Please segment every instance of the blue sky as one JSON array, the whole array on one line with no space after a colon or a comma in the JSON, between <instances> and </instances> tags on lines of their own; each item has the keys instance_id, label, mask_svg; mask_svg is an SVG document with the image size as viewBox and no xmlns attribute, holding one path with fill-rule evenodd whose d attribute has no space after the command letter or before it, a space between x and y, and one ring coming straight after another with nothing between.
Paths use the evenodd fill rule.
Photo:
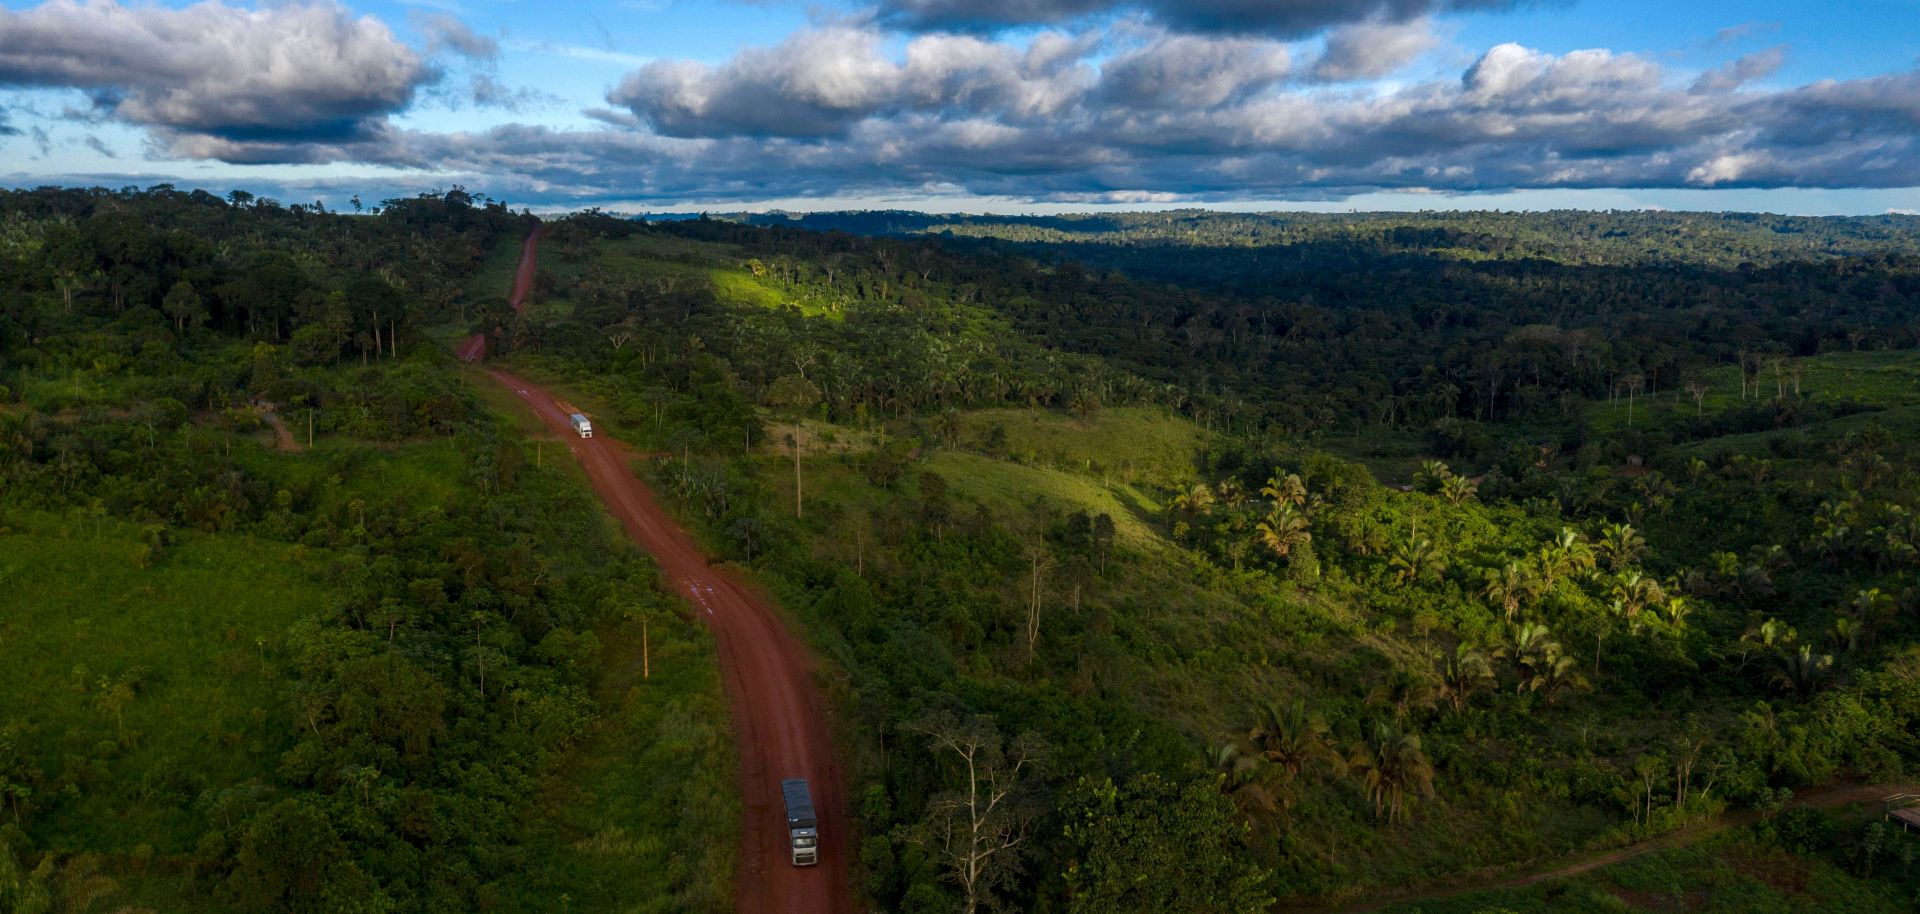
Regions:
<instances>
[{"instance_id":1,"label":"blue sky","mask_svg":"<svg viewBox=\"0 0 1920 914\"><path fill-rule=\"evenodd\" d=\"M828 3L647 0L592 4L489 0L166 4L4 1L0 13L0 183L179 184L341 204L356 192L371 199L459 184L537 209L828 208L885 206L1003 212L1202 205L1246 209L1673 208L1835 213L1920 210L1920 0L1849 2L1513 2L1509 0L838 0Z\"/></svg>"}]
</instances>

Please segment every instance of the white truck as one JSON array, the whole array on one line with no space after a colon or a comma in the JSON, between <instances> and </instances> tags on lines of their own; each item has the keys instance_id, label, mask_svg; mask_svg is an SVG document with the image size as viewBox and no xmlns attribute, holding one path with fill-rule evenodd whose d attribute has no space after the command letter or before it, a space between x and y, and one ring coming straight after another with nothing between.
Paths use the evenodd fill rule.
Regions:
<instances>
[{"instance_id":1,"label":"white truck","mask_svg":"<svg viewBox=\"0 0 1920 914\"><path fill-rule=\"evenodd\" d=\"M807 781L798 777L781 781L781 787L787 815L792 865L797 866L810 866L818 863L818 839L817 822Z\"/></svg>"},{"instance_id":2,"label":"white truck","mask_svg":"<svg viewBox=\"0 0 1920 914\"><path fill-rule=\"evenodd\" d=\"M593 438L593 431L591 422L585 414L576 412L571 414L569 418L573 428L581 438Z\"/></svg>"}]
</instances>

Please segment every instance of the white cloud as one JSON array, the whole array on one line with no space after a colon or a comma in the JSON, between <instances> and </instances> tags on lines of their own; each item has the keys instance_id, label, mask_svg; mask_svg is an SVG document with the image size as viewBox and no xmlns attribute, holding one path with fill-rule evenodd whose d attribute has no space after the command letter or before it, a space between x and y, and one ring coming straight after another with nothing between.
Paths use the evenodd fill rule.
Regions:
<instances>
[{"instance_id":1,"label":"white cloud","mask_svg":"<svg viewBox=\"0 0 1920 914\"><path fill-rule=\"evenodd\" d=\"M1311 73L1317 79L1331 82L1376 79L1397 71L1439 43L1430 19L1420 18L1403 22L1375 21L1347 25L1332 31L1327 37L1325 51L1315 64Z\"/></svg>"},{"instance_id":2,"label":"white cloud","mask_svg":"<svg viewBox=\"0 0 1920 914\"><path fill-rule=\"evenodd\" d=\"M417 89L437 76L416 52L399 42L385 25L372 17L353 17L345 8L326 0L244 9L212 0L181 9L121 5L113 0L51 0L30 10L0 12L0 85L73 87L91 92L97 107L122 120L159 128L162 136L276 137L287 140L336 138L361 132L386 115L408 104Z\"/></svg>"}]
</instances>

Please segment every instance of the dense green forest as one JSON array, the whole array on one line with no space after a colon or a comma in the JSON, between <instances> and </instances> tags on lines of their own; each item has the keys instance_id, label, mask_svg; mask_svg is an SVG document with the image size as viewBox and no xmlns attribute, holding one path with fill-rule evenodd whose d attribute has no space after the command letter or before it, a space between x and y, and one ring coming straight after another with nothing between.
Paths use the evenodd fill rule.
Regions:
<instances>
[{"instance_id":1,"label":"dense green forest","mask_svg":"<svg viewBox=\"0 0 1920 914\"><path fill-rule=\"evenodd\" d=\"M1458 263L1431 255L1400 271L1386 254L1365 270L1326 265L1307 291L1346 288L1336 301L1284 300L1087 270L1018 249L693 221L640 227L590 215L555 226L547 305L518 326L513 361L594 401L618 433L672 455L651 472L720 550L757 569L847 677L844 700L871 724L851 748L869 778L863 859L873 897L890 910L941 910L985 896L1031 910L1257 908L1259 898L1336 900L1649 836L1849 779L1898 782L1913 760L1916 667L1911 515L1914 268L1898 253L1724 270L1683 255L1672 269ZM974 715L1008 761L1029 757L1017 793L1033 801L1005 827L1030 838L1020 868L957 882L937 841L953 761L916 734L949 715ZM1195 894L1115 893L1122 872L1183 873L1195 842L1245 847L1244 863L1158 882ZM1860 833L1840 831L1830 853L1852 873L1886 874L1858 857ZM1911 886L1859 887L1862 909L1899 909ZM1452 299L1437 318L1419 300Z\"/></svg>"},{"instance_id":2,"label":"dense green forest","mask_svg":"<svg viewBox=\"0 0 1920 914\"><path fill-rule=\"evenodd\" d=\"M1619 214L1280 216L1169 214L1026 221L847 215L772 226L715 218L645 224L591 212L548 222L532 307L517 315L501 299L529 219L461 192L390 201L364 216L162 190L7 193L0 245L0 585L9 596L0 677L0 900L45 911L110 879L114 902L164 910L698 910L728 907L731 760L709 647L606 526L582 487L444 353L453 338L487 331L507 365L565 390L608 433L657 456L636 466L715 552L767 585L820 654L851 772L862 886L875 911L1313 911L1516 872L1744 816L1719 836L1545 887L1414 903L1418 910L1618 910L1711 896L1711 910L1911 910L1920 887L1914 842L1837 799L1858 784L1908 785L1920 760L1920 497L1911 442L1920 426L1920 271L1912 221ZM673 675L635 684L622 658L644 617ZM986 809L961 790L969 761L1001 801Z\"/></svg>"},{"instance_id":3,"label":"dense green forest","mask_svg":"<svg viewBox=\"0 0 1920 914\"><path fill-rule=\"evenodd\" d=\"M438 314L486 307L458 284L499 243L515 244L529 221L462 193L389 201L376 218L347 218L307 207L157 190L144 193L43 191L5 194L0 305L0 802L0 911L527 911L563 896L602 902L610 881L644 888L664 910L725 910L731 885L730 756L708 642L652 584L654 572L606 524L580 481L566 476L463 382L451 358L426 336ZM642 687L624 668L639 621L652 617L658 674ZM720 812L712 818L679 815L700 805Z\"/></svg>"}]
</instances>

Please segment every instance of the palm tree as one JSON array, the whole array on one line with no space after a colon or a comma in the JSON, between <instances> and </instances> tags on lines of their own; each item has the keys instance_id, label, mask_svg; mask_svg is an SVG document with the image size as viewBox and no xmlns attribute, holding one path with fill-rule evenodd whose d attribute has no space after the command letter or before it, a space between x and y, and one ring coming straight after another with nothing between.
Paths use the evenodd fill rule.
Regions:
<instances>
[{"instance_id":1,"label":"palm tree","mask_svg":"<svg viewBox=\"0 0 1920 914\"><path fill-rule=\"evenodd\" d=\"M1427 538L1416 538L1396 548L1388 564L1394 570L1396 583L1416 582L1431 574L1437 578L1445 576L1446 564L1440 550Z\"/></svg>"},{"instance_id":2,"label":"palm tree","mask_svg":"<svg viewBox=\"0 0 1920 914\"><path fill-rule=\"evenodd\" d=\"M1491 685L1494 679L1491 663L1485 654L1469 642L1462 642L1456 646L1455 650L1441 661L1439 672L1442 692L1456 713L1463 712L1475 693Z\"/></svg>"},{"instance_id":3,"label":"palm tree","mask_svg":"<svg viewBox=\"0 0 1920 914\"><path fill-rule=\"evenodd\" d=\"M1508 622L1513 621L1522 602L1532 598L1536 584L1527 567L1518 562L1508 562L1501 569L1487 573L1483 592L1487 599L1500 605Z\"/></svg>"},{"instance_id":4,"label":"palm tree","mask_svg":"<svg viewBox=\"0 0 1920 914\"><path fill-rule=\"evenodd\" d=\"M1528 685L1528 690L1542 696L1546 704L1551 705L1563 694L1574 691L1584 691L1592 687L1590 681L1577 671L1577 663L1571 655L1563 653L1556 641L1547 645L1533 678Z\"/></svg>"},{"instance_id":5,"label":"palm tree","mask_svg":"<svg viewBox=\"0 0 1920 914\"><path fill-rule=\"evenodd\" d=\"M1369 702L1391 709L1396 720L1405 720L1417 709L1431 709L1436 699L1434 684L1431 678L1422 671L1417 671L1399 666L1386 678L1374 686L1368 697Z\"/></svg>"},{"instance_id":6,"label":"palm tree","mask_svg":"<svg viewBox=\"0 0 1920 914\"><path fill-rule=\"evenodd\" d=\"M1286 558L1297 548L1311 543L1310 522L1306 515L1290 504L1282 502L1275 507L1264 520L1256 524L1256 540L1279 558Z\"/></svg>"},{"instance_id":7,"label":"palm tree","mask_svg":"<svg viewBox=\"0 0 1920 914\"><path fill-rule=\"evenodd\" d=\"M1191 518L1210 514L1214 501L1212 489L1203 483L1192 486L1189 490L1176 495L1169 503L1169 507L1180 514Z\"/></svg>"},{"instance_id":8,"label":"palm tree","mask_svg":"<svg viewBox=\"0 0 1920 914\"><path fill-rule=\"evenodd\" d=\"M1677 632L1684 631L1687 619L1693 611L1693 603L1685 597L1680 595L1669 595L1661 607L1669 625Z\"/></svg>"},{"instance_id":9,"label":"palm tree","mask_svg":"<svg viewBox=\"0 0 1920 914\"><path fill-rule=\"evenodd\" d=\"M1554 580L1563 575L1580 575L1591 571L1596 565L1594 553L1585 536L1570 528L1564 526L1551 542L1541 550L1540 559L1546 586L1550 588Z\"/></svg>"},{"instance_id":10,"label":"palm tree","mask_svg":"<svg viewBox=\"0 0 1920 914\"><path fill-rule=\"evenodd\" d=\"M1288 505L1296 507L1303 506L1308 495L1304 483L1297 474L1288 474L1284 477L1276 476L1270 477L1259 493L1273 501L1278 505Z\"/></svg>"},{"instance_id":11,"label":"palm tree","mask_svg":"<svg viewBox=\"0 0 1920 914\"><path fill-rule=\"evenodd\" d=\"M1877 588L1858 590L1850 604L1854 616L1868 626L1879 627L1890 621L1895 607L1894 599Z\"/></svg>"},{"instance_id":12,"label":"palm tree","mask_svg":"<svg viewBox=\"0 0 1920 914\"><path fill-rule=\"evenodd\" d=\"M1387 721L1375 722L1369 737L1351 754L1348 770L1360 779L1377 818L1382 818L1391 826L1401 819L1408 793L1429 798L1434 794L1432 765L1425 754L1418 735L1400 731Z\"/></svg>"},{"instance_id":13,"label":"palm tree","mask_svg":"<svg viewBox=\"0 0 1920 914\"><path fill-rule=\"evenodd\" d=\"M947 408L936 415L933 420L933 430L945 447L952 447L961 430L961 424L959 414L955 409Z\"/></svg>"},{"instance_id":14,"label":"palm tree","mask_svg":"<svg viewBox=\"0 0 1920 914\"><path fill-rule=\"evenodd\" d=\"M1697 483L1710 469L1709 465L1703 460L1697 457L1693 457L1687 462L1686 471L1690 481Z\"/></svg>"},{"instance_id":15,"label":"palm tree","mask_svg":"<svg viewBox=\"0 0 1920 914\"><path fill-rule=\"evenodd\" d=\"M1327 727L1323 721L1311 713L1304 702L1296 701L1289 704L1268 703L1259 708L1255 726L1249 731L1248 739L1258 755L1266 761L1279 766L1291 776L1298 776L1307 764L1325 755Z\"/></svg>"},{"instance_id":16,"label":"palm tree","mask_svg":"<svg viewBox=\"0 0 1920 914\"><path fill-rule=\"evenodd\" d=\"M1843 615L1835 618L1829 631L1829 635L1837 650L1850 653L1858 650L1862 635L1862 627L1856 619Z\"/></svg>"},{"instance_id":17,"label":"palm tree","mask_svg":"<svg viewBox=\"0 0 1920 914\"><path fill-rule=\"evenodd\" d=\"M1615 618L1626 618L1625 606L1616 598L1606 606L1595 625L1595 645L1593 673L1597 678L1601 672L1602 652L1605 640L1612 632Z\"/></svg>"},{"instance_id":18,"label":"palm tree","mask_svg":"<svg viewBox=\"0 0 1920 914\"><path fill-rule=\"evenodd\" d=\"M1451 469L1443 462L1435 460L1424 461L1413 477L1413 488L1417 491L1431 493L1439 491L1447 479L1454 477Z\"/></svg>"},{"instance_id":19,"label":"palm tree","mask_svg":"<svg viewBox=\"0 0 1920 914\"><path fill-rule=\"evenodd\" d=\"M1743 633L1739 639L1743 657L1742 668L1750 660L1752 655L1762 651L1776 653L1786 653L1797 643L1798 637L1794 628L1779 619L1767 618Z\"/></svg>"},{"instance_id":20,"label":"palm tree","mask_svg":"<svg viewBox=\"0 0 1920 914\"><path fill-rule=\"evenodd\" d=\"M1784 652L1780 656L1781 667L1773 673L1772 680L1775 685L1793 692L1803 698L1812 694L1832 673L1833 655L1816 653L1810 644L1801 644L1797 649Z\"/></svg>"},{"instance_id":21,"label":"palm tree","mask_svg":"<svg viewBox=\"0 0 1920 914\"><path fill-rule=\"evenodd\" d=\"M1630 570L1615 578L1609 593L1623 608L1623 614L1630 624L1637 629L1639 612L1646 607L1658 604L1665 600L1666 594L1657 581L1637 570Z\"/></svg>"},{"instance_id":22,"label":"palm tree","mask_svg":"<svg viewBox=\"0 0 1920 914\"><path fill-rule=\"evenodd\" d=\"M1525 623L1510 628L1508 641L1496 650L1496 656L1510 664L1515 678L1515 692L1532 691L1534 681L1550 654L1557 654L1560 646L1552 639L1549 627L1540 623Z\"/></svg>"},{"instance_id":23,"label":"palm tree","mask_svg":"<svg viewBox=\"0 0 1920 914\"><path fill-rule=\"evenodd\" d=\"M1771 475L1772 462L1765 459L1757 459L1745 454L1738 454L1731 458L1724 469L1728 474L1744 476L1753 486L1759 486Z\"/></svg>"},{"instance_id":24,"label":"palm tree","mask_svg":"<svg viewBox=\"0 0 1920 914\"><path fill-rule=\"evenodd\" d=\"M1443 480L1440 487L1440 495L1451 504L1456 506L1473 499L1477 493L1477 485L1465 476L1450 476Z\"/></svg>"},{"instance_id":25,"label":"palm tree","mask_svg":"<svg viewBox=\"0 0 1920 914\"><path fill-rule=\"evenodd\" d=\"M1862 491L1872 490L1880 479L1892 473L1892 466L1880 453L1869 450L1857 450L1847 454L1841 461L1842 468L1857 476L1859 487Z\"/></svg>"},{"instance_id":26,"label":"palm tree","mask_svg":"<svg viewBox=\"0 0 1920 914\"><path fill-rule=\"evenodd\" d=\"M1629 524L1614 524L1603 528L1600 543L1600 551L1606 556L1610 570L1619 571L1643 557L1647 551L1647 545L1643 536Z\"/></svg>"},{"instance_id":27,"label":"palm tree","mask_svg":"<svg viewBox=\"0 0 1920 914\"><path fill-rule=\"evenodd\" d=\"M1272 813L1282 804L1263 782L1262 773L1265 763L1258 755L1245 752L1238 743L1228 742L1216 748L1210 760L1221 787L1245 818L1251 818L1256 811Z\"/></svg>"},{"instance_id":28,"label":"palm tree","mask_svg":"<svg viewBox=\"0 0 1920 914\"><path fill-rule=\"evenodd\" d=\"M1226 478L1216 485L1216 496L1218 501L1226 505L1231 509L1238 509L1246 502L1247 498L1244 488L1240 481L1235 478Z\"/></svg>"}]
</instances>

